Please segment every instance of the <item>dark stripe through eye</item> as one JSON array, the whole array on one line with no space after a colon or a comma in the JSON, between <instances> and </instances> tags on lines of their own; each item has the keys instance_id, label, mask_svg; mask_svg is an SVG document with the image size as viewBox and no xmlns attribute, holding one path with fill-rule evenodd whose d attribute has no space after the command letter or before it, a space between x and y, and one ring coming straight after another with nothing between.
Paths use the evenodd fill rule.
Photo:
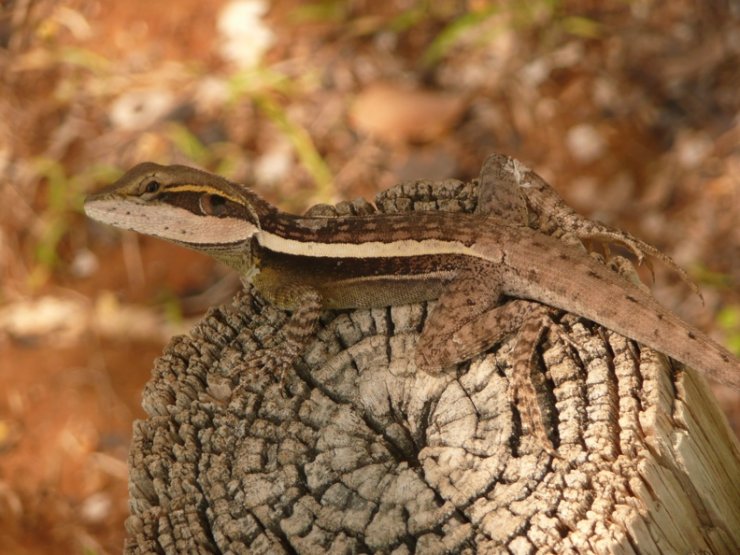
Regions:
<instances>
[{"instance_id":1,"label":"dark stripe through eye","mask_svg":"<svg viewBox=\"0 0 740 555\"><path fill-rule=\"evenodd\" d=\"M225 215L228 210L228 199L220 195L214 194L203 194L200 198L200 207L203 214L219 217Z\"/></svg>"}]
</instances>

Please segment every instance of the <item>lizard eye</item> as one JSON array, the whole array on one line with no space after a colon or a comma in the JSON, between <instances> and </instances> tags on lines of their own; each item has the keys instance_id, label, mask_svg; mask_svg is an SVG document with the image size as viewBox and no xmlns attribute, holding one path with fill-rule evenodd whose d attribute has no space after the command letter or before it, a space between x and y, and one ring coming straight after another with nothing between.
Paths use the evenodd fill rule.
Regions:
<instances>
[{"instance_id":1,"label":"lizard eye","mask_svg":"<svg viewBox=\"0 0 740 555\"><path fill-rule=\"evenodd\" d=\"M153 194L158 192L161 186L159 182L155 180L151 180L146 182L142 189L142 193L149 194Z\"/></svg>"},{"instance_id":2,"label":"lizard eye","mask_svg":"<svg viewBox=\"0 0 740 555\"><path fill-rule=\"evenodd\" d=\"M201 211L206 215L214 216L218 217L227 214L229 200L221 195L213 194L203 194L200 198L199 202Z\"/></svg>"}]
</instances>

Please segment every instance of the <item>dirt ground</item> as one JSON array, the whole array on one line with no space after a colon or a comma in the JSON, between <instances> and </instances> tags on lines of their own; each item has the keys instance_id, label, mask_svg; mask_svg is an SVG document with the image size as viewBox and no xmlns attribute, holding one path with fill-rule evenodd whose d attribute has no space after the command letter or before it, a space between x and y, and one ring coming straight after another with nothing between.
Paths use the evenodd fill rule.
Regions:
<instances>
[{"instance_id":1,"label":"dirt ground","mask_svg":"<svg viewBox=\"0 0 740 555\"><path fill-rule=\"evenodd\" d=\"M366 197L407 178L473 178L488 152L499 151L514 155L548 179L579 212L628 230L670 254L700 284L703 305L678 278L656 262L654 283L644 274L659 300L733 350L740 353L740 9L735 2L542 0L514 1L335 1L183 0L173 9L152 1L32 0L4 2L0 8L0 387L0 553L113 553L121 551L127 507L127 453L133 420L146 417L139 401L154 359L173 334L185 333L208 307L226 301L239 285L229 271L203 256L156 240L105 228L85 219L80 208L85 192L108 183L128 167L143 160L197 164L249 185L286 209L298 211L314 203ZM716 384L712 387L736 432L740 431L740 395Z\"/></svg>"}]
</instances>

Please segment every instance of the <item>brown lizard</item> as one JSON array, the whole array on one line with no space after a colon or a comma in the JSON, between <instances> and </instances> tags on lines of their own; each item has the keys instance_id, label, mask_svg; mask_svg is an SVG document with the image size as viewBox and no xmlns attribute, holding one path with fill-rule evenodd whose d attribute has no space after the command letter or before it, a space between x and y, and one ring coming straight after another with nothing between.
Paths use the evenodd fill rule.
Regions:
<instances>
[{"instance_id":1,"label":"brown lizard","mask_svg":"<svg viewBox=\"0 0 740 555\"><path fill-rule=\"evenodd\" d=\"M102 222L156 236L206 252L234 267L273 304L294 312L286 328L282 364L290 364L298 356L312 334L321 308L374 307L439 299L428 318L417 347L416 365L429 372L436 372L470 358L498 341L510 329L505 306L498 306L503 295L534 300L590 319L700 370L717 381L740 387L740 363L733 355L662 306L638 286L604 267L580 248L549 235L547 220L540 217L540 230L530 228L532 196L507 195L520 220L485 213L486 198L477 214L422 213L353 215L330 218L292 215L280 211L246 188L209 173L182 166L164 166L148 163L135 167L110 187L89 197L84 207L89 216ZM620 240L638 252L645 252L674 264L655 249L616 230L601 230L608 238ZM502 167L495 159L486 163L482 176L484 186L491 166ZM578 232L600 230L582 221ZM546 206L547 194L534 199Z\"/></svg>"}]
</instances>

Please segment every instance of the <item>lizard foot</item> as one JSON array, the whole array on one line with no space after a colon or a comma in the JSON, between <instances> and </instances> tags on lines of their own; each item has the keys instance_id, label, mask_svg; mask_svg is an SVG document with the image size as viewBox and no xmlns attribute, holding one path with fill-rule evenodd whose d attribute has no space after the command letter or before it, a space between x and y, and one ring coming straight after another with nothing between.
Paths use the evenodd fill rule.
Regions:
<instances>
[{"instance_id":1,"label":"lizard foot","mask_svg":"<svg viewBox=\"0 0 740 555\"><path fill-rule=\"evenodd\" d=\"M668 256L651 245L624 232L600 223L586 220L588 225L581 228L577 235L581 240L597 240L603 242L612 242L621 244L628 248L637 259L638 264L645 263L652 273L652 264L644 257L649 256L659 260L676 273L687 286L704 302L703 297L698 287L689 276L687 272Z\"/></svg>"}]
</instances>

